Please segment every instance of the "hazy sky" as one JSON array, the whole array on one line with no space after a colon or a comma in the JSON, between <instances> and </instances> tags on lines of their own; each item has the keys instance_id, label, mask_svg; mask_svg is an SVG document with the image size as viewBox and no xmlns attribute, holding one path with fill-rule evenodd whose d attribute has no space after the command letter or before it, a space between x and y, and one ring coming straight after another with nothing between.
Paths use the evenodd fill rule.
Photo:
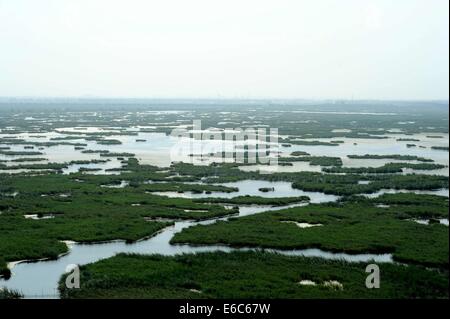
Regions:
<instances>
[{"instance_id":1,"label":"hazy sky","mask_svg":"<svg viewBox=\"0 0 450 319\"><path fill-rule=\"evenodd\" d=\"M240 97L306 98L449 99L449 0L214 0L121 0L0 0L0 96L76 96L153 97Z\"/></svg>"}]
</instances>

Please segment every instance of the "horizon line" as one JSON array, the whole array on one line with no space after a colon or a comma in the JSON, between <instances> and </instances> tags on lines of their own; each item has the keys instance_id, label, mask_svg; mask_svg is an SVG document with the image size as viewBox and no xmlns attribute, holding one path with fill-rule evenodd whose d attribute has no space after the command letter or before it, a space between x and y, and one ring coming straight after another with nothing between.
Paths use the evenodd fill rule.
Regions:
<instances>
[{"instance_id":1,"label":"horizon line","mask_svg":"<svg viewBox=\"0 0 450 319\"><path fill-rule=\"evenodd\" d=\"M0 101L9 99L20 100L61 100L65 99L70 100L103 100L107 99L112 100L200 100L219 101L217 100L230 101L332 101L359 102L363 101L368 102L441 102L449 103L449 98L403 98L399 99L387 98L319 98L297 97L155 97L109 96L0 96Z\"/></svg>"}]
</instances>

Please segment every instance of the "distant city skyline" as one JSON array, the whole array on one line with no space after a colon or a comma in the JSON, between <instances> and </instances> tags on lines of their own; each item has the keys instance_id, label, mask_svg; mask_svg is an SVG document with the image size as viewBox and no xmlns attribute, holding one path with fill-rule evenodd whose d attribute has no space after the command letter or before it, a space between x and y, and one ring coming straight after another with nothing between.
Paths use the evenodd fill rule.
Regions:
<instances>
[{"instance_id":1,"label":"distant city skyline","mask_svg":"<svg viewBox=\"0 0 450 319\"><path fill-rule=\"evenodd\" d=\"M414 0L402 1L380 0L314 0L248 0L244 1L194 0L141 1L83 0L78 1L60 0L0 0L0 97L129 98L271 99L362 100L449 101L449 2L445 0Z\"/></svg>"}]
</instances>

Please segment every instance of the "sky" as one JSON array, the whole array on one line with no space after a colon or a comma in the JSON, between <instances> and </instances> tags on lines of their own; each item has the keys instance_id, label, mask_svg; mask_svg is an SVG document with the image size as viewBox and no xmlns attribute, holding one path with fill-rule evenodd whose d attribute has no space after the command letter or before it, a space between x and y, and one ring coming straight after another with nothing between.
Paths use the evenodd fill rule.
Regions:
<instances>
[{"instance_id":1,"label":"sky","mask_svg":"<svg viewBox=\"0 0 450 319\"><path fill-rule=\"evenodd\" d=\"M55 97L137 97L160 98L296 98L319 99L366 99L449 100L449 0L188 0L121 0L0 0L0 96Z\"/></svg>"}]
</instances>

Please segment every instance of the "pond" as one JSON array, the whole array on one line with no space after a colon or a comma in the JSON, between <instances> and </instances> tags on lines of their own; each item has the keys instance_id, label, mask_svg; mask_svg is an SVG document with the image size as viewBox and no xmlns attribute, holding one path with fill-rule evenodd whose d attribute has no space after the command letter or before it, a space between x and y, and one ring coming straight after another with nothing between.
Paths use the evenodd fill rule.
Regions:
<instances>
[{"instance_id":1,"label":"pond","mask_svg":"<svg viewBox=\"0 0 450 319\"><path fill-rule=\"evenodd\" d=\"M191 192L180 193L174 192L154 192L154 194L171 197L192 198L231 198L239 196L258 196L271 198L284 197L293 197L306 196L310 197L312 203L320 203L336 201L339 197L335 195L331 195L318 192L310 192L292 188L292 183L288 182L273 182L261 180L242 180L244 181L217 184L229 187L236 187L240 191L236 192L227 193L223 192L213 192L209 194L204 193L200 194L196 194ZM273 191L265 192L260 191L259 188L273 188Z\"/></svg>"}]
</instances>

